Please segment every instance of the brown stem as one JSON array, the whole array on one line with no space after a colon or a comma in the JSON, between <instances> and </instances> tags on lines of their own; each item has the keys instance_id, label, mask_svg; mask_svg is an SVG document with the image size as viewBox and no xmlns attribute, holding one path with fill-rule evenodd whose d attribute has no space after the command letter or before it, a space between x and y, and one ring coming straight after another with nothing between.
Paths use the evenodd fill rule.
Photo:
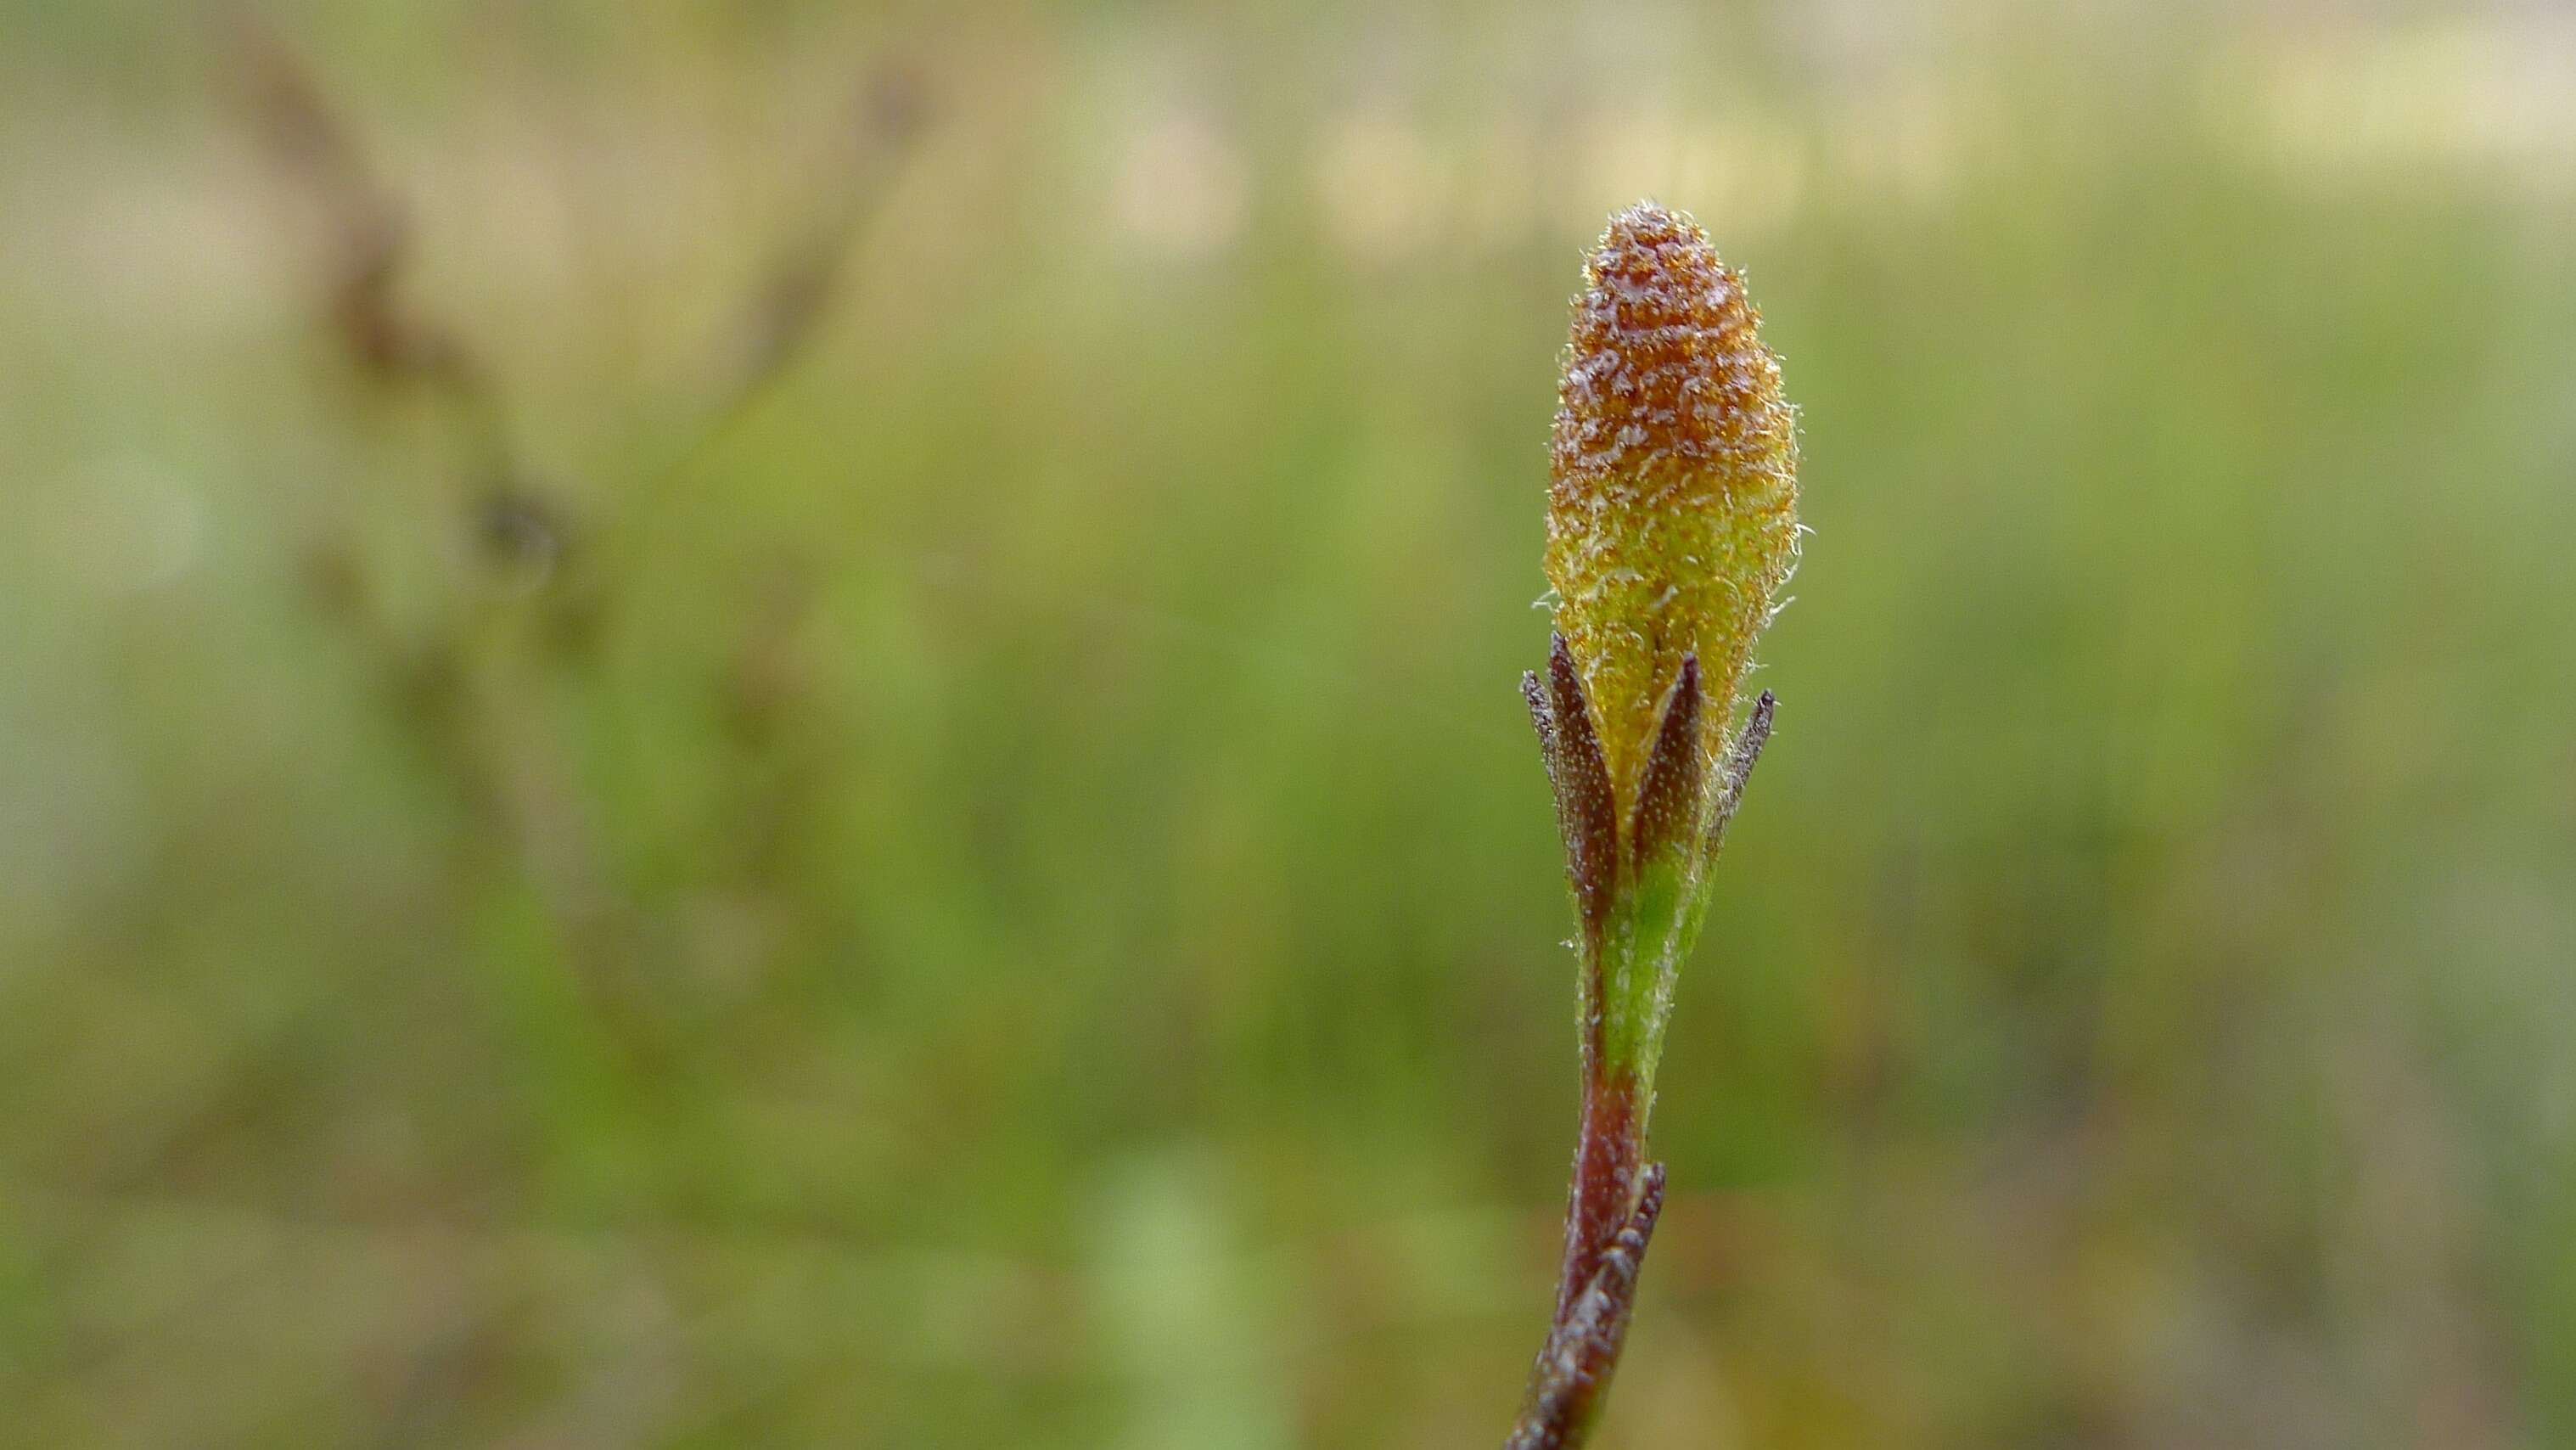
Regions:
<instances>
[{"instance_id":1,"label":"brown stem","mask_svg":"<svg viewBox=\"0 0 2576 1450\"><path fill-rule=\"evenodd\" d=\"M1599 1255L1597 1264L1550 1335L1534 1366L1527 1399L1504 1450L1577 1450L1588 1437L1617 1364L1632 1313L1638 1272L1662 1205L1665 1173L1661 1164L1649 1164L1638 1173L1636 1193L1621 1224Z\"/></svg>"},{"instance_id":2,"label":"brown stem","mask_svg":"<svg viewBox=\"0 0 2576 1450\"><path fill-rule=\"evenodd\" d=\"M1554 1326L1565 1325L1600 1264L1601 1258L1631 1217L1637 1200L1645 1146L1643 1103L1634 1075L1612 1070L1589 1053L1577 1149L1574 1162Z\"/></svg>"},{"instance_id":3,"label":"brown stem","mask_svg":"<svg viewBox=\"0 0 2576 1450\"><path fill-rule=\"evenodd\" d=\"M1588 1436L1624 1342L1639 1268L1661 1204L1663 1167L1646 1160L1653 1064L1669 982L1647 983L1654 1000L1641 1004L1634 981L1612 982L1612 974L1640 970L1639 953L1669 973L1671 952L1685 951L1706 895L1676 900L1683 887L1699 885L1770 729L1774 702L1766 690L1710 782L1701 752L1699 667L1696 656L1685 656L1666 701L1624 840L1581 675L1561 634L1553 640L1547 677L1524 675L1523 689L1549 770L1579 919L1582 1103L1555 1311L1507 1450L1576 1450ZM1650 1014L1651 1025L1625 1024L1613 1041L1613 986L1620 1012Z\"/></svg>"}]
</instances>

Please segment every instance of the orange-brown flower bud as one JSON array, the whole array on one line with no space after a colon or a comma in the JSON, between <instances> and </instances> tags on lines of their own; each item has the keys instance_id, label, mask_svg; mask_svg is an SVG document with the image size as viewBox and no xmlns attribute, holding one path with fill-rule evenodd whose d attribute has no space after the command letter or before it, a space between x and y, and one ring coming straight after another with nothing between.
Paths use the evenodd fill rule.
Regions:
<instances>
[{"instance_id":1,"label":"orange-brown flower bud","mask_svg":"<svg viewBox=\"0 0 2576 1450\"><path fill-rule=\"evenodd\" d=\"M1782 397L1777 360L1757 336L1758 317L1738 274L1723 265L1701 229L1685 216L1645 201L1615 216L1586 265L1586 288L1576 301L1554 424L1545 570L1557 596L1555 619L1584 681L1621 820L1636 803L1663 704L1687 656L1696 654L1708 705L1698 716L1699 751L1712 776L1722 756L1737 689L1797 556L1796 415Z\"/></svg>"}]
</instances>

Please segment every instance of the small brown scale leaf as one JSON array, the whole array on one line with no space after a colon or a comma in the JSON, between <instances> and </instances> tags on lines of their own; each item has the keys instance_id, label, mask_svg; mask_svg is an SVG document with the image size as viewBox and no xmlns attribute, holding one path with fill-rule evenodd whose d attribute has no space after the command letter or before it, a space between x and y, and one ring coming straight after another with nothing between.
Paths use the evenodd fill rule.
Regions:
<instances>
[{"instance_id":1,"label":"small brown scale leaf","mask_svg":"<svg viewBox=\"0 0 2576 1450\"><path fill-rule=\"evenodd\" d=\"M1688 849L1700 827L1706 759L1699 747L1701 692L1697 655L1684 655L1678 673L1662 707L1656 739L1641 780L1629 838L1633 867L1641 872L1651 860L1677 848Z\"/></svg>"},{"instance_id":2,"label":"small brown scale leaf","mask_svg":"<svg viewBox=\"0 0 2576 1450\"><path fill-rule=\"evenodd\" d=\"M1569 873L1587 941L1598 943L1620 886L1619 834L1616 799L1578 673L1565 638L1554 638L1549 665L1550 718L1553 728L1553 775Z\"/></svg>"}]
</instances>

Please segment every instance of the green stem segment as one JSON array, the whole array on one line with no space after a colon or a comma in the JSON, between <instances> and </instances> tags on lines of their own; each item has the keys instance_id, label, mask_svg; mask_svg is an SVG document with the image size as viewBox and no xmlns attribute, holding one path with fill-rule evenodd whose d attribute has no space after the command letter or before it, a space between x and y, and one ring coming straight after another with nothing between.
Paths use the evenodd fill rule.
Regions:
<instances>
[{"instance_id":1,"label":"green stem segment","mask_svg":"<svg viewBox=\"0 0 2576 1450\"><path fill-rule=\"evenodd\" d=\"M1662 1204L1664 1169L1647 1158L1653 1087L1679 963L1697 936L1708 898L1709 869L1770 727L1773 700L1766 692L1714 773L1704 766L1698 721L1702 703L1696 659L1686 658L1663 704L1653 749L1624 822L1601 755L1589 702L1562 638L1558 638L1544 683L1534 673L1523 680L1555 792L1579 923L1582 1089L1580 1125L1555 1311L1507 1450L1574 1450L1587 1440L1623 1346L1640 1266Z\"/></svg>"}]
</instances>

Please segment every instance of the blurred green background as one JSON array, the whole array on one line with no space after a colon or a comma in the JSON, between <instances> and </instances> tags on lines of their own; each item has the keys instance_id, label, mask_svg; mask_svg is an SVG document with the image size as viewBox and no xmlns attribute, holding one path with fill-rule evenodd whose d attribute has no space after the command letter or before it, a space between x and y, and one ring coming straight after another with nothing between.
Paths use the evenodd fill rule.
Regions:
<instances>
[{"instance_id":1,"label":"blurred green background","mask_svg":"<svg viewBox=\"0 0 2576 1450\"><path fill-rule=\"evenodd\" d=\"M274 4L264 9L0 0L0 1443L34 1446L1492 1446L1544 1327L1575 1107L1568 906L1517 673L1542 658L1540 511L1555 364L1582 252L1608 211L1646 194L1693 211L1750 278L1804 419L1807 558L1758 676L1783 702L1674 1025L1656 1130L1674 1185L1603 1446L2526 1447L2576 1441L2576 21L2540 5L1360 5Z\"/></svg>"}]
</instances>

